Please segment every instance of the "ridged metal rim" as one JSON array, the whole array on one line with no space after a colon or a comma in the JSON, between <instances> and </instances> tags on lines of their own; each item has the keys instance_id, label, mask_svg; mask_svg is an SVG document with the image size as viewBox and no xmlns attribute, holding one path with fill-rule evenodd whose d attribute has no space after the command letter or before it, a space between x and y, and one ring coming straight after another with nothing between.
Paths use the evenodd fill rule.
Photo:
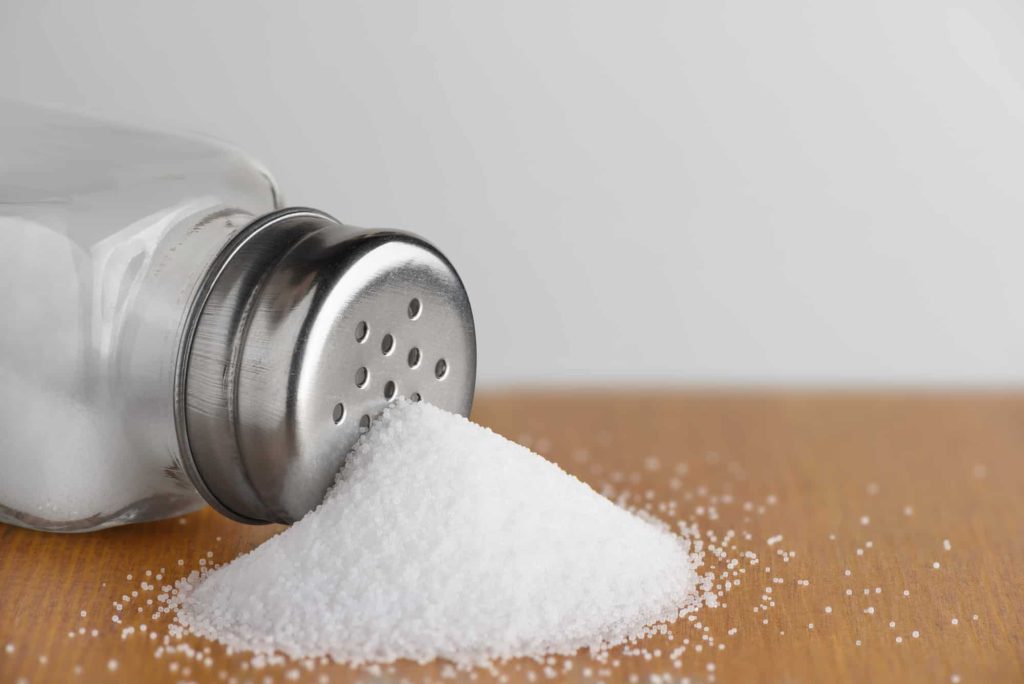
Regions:
<instances>
[{"instance_id":1,"label":"ridged metal rim","mask_svg":"<svg viewBox=\"0 0 1024 684\"><path fill-rule=\"evenodd\" d=\"M299 217L311 217L333 223L338 223L333 217L314 209L299 207L281 209L259 217L232 238L213 261L194 299L187 318L176 364L174 395L175 424L182 464L193 485L210 506L230 519L249 524L269 524L270 521L252 518L238 513L222 503L206 484L198 469L190 444L186 416L187 378L192 350L200 319L220 277L233 257L251 240L262 231L284 220Z\"/></svg>"}]
</instances>

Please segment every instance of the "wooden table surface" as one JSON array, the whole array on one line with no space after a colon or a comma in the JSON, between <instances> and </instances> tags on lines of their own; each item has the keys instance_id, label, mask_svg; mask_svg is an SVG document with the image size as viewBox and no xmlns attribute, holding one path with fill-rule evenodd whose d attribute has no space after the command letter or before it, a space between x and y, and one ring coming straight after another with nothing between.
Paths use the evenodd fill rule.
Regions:
<instances>
[{"instance_id":1,"label":"wooden table surface","mask_svg":"<svg viewBox=\"0 0 1024 684\"><path fill-rule=\"evenodd\" d=\"M696 622L681 621L671 628L673 639L650 640L651 661L614 652L606 666L580 654L566 669L565 657L553 660L552 671L563 681L703 681L1024 682L1024 395L993 393L854 393L633 391L488 394L478 398L474 419L539 451L596 487L608 484L640 494L651 489L652 502L677 501L679 517L695 519L705 534L732 530L759 558L718 609L701 609ZM145 572L165 569L164 583L196 567L209 550L215 563L232 559L281 528L243 526L204 510L186 518L79 535L42 534L0 525L0 682L215 681L444 681L453 674L440 664L422 666L406 663L371 671L319 664L310 671L291 663L255 669L246 655L227 656L218 645L185 638L201 655L198 660L177 652L155 656L167 623L136 612L148 592L126 604L122 625L113 623L114 602L138 589ZM500 665L499 674L511 682L546 680L544 666L527 660ZM684 644L688 649L673 659L668 652ZM492 674L477 672L478 681L491 681Z\"/></svg>"}]
</instances>

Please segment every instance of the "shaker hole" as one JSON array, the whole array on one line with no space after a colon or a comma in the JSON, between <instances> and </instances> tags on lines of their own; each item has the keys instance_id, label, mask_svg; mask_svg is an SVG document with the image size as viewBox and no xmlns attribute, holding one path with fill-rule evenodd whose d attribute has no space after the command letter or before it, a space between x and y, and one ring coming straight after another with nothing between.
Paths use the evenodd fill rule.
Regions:
<instances>
[{"instance_id":1,"label":"shaker hole","mask_svg":"<svg viewBox=\"0 0 1024 684\"><path fill-rule=\"evenodd\" d=\"M421 359L421 352L417 347L413 347L409 352L408 357L408 364L410 368L415 368L419 366Z\"/></svg>"},{"instance_id":2,"label":"shaker hole","mask_svg":"<svg viewBox=\"0 0 1024 684\"><path fill-rule=\"evenodd\" d=\"M359 425L363 430L368 430L371 425L371 419L369 415L363 415L360 420Z\"/></svg>"},{"instance_id":3,"label":"shaker hole","mask_svg":"<svg viewBox=\"0 0 1024 684\"><path fill-rule=\"evenodd\" d=\"M408 309L408 315L410 319L414 320L418 318L422 310L422 304L418 298L414 298L409 302Z\"/></svg>"},{"instance_id":4,"label":"shaker hole","mask_svg":"<svg viewBox=\"0 0 1024 684\"><path fill-rule=\"evenodd\" d=\"M383 337L381 347L382 353L385 355L389 355L393 352L395 345L395 341L393 336L389 333Z\"/></svg>"},{"instance_id":5,"label":"shaker hole","mask_svg":"<svg viewBox=\"0 0 1024 684\"><path fill-rule=\"evenodd\" d=\"M335 424L339 424L344 420L345 416L345 408L342 402L338 402L334 407L333 412L333 419Z\"/></svg>"},{"instance_id":6,"label":"shaker hole","mask_svg":"<svg viewBox=\"0 0 1024 684\"><path fill-rule=\"evenodd\" d=\"M393 400L396 394L397 390L396 383L390 380L385 384L384 391L384 395L385 399L389 401Z\"/></svg>"},{"instance_id":7,"label":"shaker hole","mask_svg":"<svg viewBox=\"0 0 1024 684\"><path fill-rule=\"evenodd\" d=\"M448 373L449 368L446 359L439 359L435 366L435 377L439 380L444 379Z\"/></svg>"},{"instance_id":8,"label":"shaker hole","mask_svg":"<svg viewBox=\"0 0 1024 684\"><path fill-rule=\"evenodd\" d=\"M358 388L364 388L368 384L369 380L369 370L365 367L361 367L356 371L355 378L355 383Z\"/></svg>"},{"instance_id":9,"label":"shaker hole","mask_svg":"<svg viewBox=\"0 0 1024 684\"><path fill-rule=\"evenodd\" d=\"M365 342L369 335L369 325L364 321L362 321L357 324L355 332L355 338L358 343L361 343Z\"/></svg>"},{"instance_id":10,"label":"shaker hole","mask_svg":"<svg viewBox=\"0 0 1024 684\"><path fill-rule=\"evenodd\" d=\"M418 402L420 401L422 397L421 397L420 393L414 393L410 396L410 400L413 402Z\"/></svg>"}]
</instances>

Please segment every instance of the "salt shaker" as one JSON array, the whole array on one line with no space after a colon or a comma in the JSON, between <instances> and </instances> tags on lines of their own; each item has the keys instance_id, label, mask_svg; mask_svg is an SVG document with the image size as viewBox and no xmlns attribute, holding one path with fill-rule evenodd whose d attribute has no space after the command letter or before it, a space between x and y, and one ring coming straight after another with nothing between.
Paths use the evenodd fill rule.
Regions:
<instances>
[{"instance_id":1,"label":"salt shaker","mask_svg":"<svg viewBox=\"0 0 1024 684\"><path fill-rule=\"evenodd\" d=\"M317 505L333 482L348 450L387 404L403 396L467 415L475 385L476 348L473 316L463 283L447 258L426 240L404 231L354 229L315 209L286 208L270 175L245 155L214 142L139 129L0 100L0 291L7 314L0 330L0 521L40 530L85 531L184 514L207 503L230 518L248 523L293 522Z\"/></svg>"}]
</instances>

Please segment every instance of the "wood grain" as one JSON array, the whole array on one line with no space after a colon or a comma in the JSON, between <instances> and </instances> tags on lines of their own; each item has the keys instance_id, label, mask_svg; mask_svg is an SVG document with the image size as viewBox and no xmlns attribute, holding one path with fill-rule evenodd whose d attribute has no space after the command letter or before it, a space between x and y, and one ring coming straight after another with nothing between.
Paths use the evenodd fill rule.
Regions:
<instances>
[{"instance_id":1,"label":"wood grain","mask_svg":"<svg viewBox=\"0 0 1024 684\"><path fill-rule=\"evenodd\" d=\"M761 559L725 599L728 606L699 612L700 629L685 621L673 626L673 638L650 641L663 652L651 660L612 655L618 666L595 664L584 654L561 679L569 681L648 681L651 673L702 681L861 681L999 682L1024 680L1024 395L987 393L818 394L785 392L661 392L495 393L479 397L474 419L535 448L594 486L615 481L637 493L652 490L655 502L677 501L680 516L697 520L703 530L734 530ZM402 663L377 673L319 664L311 672L291 664L254 671L244 655L227 656L216 644L186 641L209 654L199 661L176 654L154 655L166 623L148 618L147 591L126 606L124 625L148 625L123 639L113 603L137 587L147 570L165 569L164 583L195 567L209 550L219 563L251 548L280 528L240 526L205 510L183 519L121 528L87 535L48 535L0 525L0 682L215 681L375 681L440 681L443 666ZM528 660L499 667L511 682L544 680L543 668ZM726 647L695 650L704 633ZM767 586L776 605L755 613ZM690 640L676 667L667 653ZM780 533L784 540L770 547L766 539ZM779 549L797 554L783 563ZM719 519L707 519L712 500Z\"/></svg>"}]
</instances>

